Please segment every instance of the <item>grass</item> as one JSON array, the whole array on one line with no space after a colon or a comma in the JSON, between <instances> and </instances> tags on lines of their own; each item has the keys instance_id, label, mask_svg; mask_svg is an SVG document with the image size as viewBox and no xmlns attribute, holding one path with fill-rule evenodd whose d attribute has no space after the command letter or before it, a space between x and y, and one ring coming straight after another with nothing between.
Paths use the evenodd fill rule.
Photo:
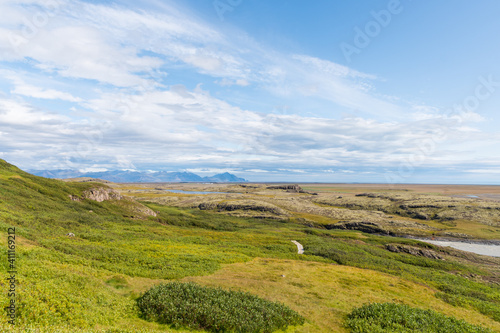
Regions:
<instances>
[{"instance_id":1,"label":"grass","mask_svg":"<svg viewBox=\"0 0 500 333\"><path fill-rule=\"evenodd\" d=\"M376 244L387 244L401 242L411 245L421 246L423 245L411 240L400 240L374 236L364 239L362 243L358 242L339 242L333 237L327 235L323 237L313 237L302 240L305 248L309 253L333 260L339 264L371 269L397 276L420 283L424 283L433 287L440 291L437 295L452 304L473 307L482 313L491 317L495 320L500 321L500 288L498 284L486 284L463 277L471 274L482 275L487 273L469 264L467 265L456 261L432 259L405 254L390 252ZM423 248L437 249L437 247L425 244Z\"/></svg>"},{"instance_id":2,"label":"grass","mask_svg":"<svg viewBox=\"0 0 500 333\"><path fill-rule=\"evenodd\" d=\"M314 199L314 202L323 206L327 205L337 208L347 208L354 212L367 211L379 212L392 219L396 219L408 222L412 221L432 227L432 235L439 236L457 236L465 238L496 239L500 238L500 221L499 214L500 204L492 201L481 201L437 195L396 192L375 193L338 196L327 195ZM387 221L380 221L387 229ZM411 234L409 229L406 233Z\"/></svg>"},{"instance_id":3,"label":"grass","mask_svg":"<svg viewBox=\"0 0 500 333\"><path fill-rule=\"evenodd\" d=\"M193 283L185 283L174 282L163 284L153 287L138 299L138 306L144 318L177 327L185 327L216 332L242 332L255 333L264 332L269 333L279 330L285 329L289 326L302 325L305 321L299 314L282 304L268 301L248 293L224 290L220 288L211 288L203 287Z\"/></svg>"},{"instance_id":4,"label":"grass","mask_svg":"<svg viewBox=\"0 0 500 333\"><path fill-rule=\"evenodd\" d=\"M481 201L444 195L437 193L422 193L422 188L415 187L420 190L392 189L386 186L372 184L355 186L304 186L306 190L319 190L319 195L300 194L268 189L264 186L258 185L251 189L230 185L222 185L212 188L221 191L228 191L232 193L197 196L193 195L185 196L175 194L163 195L151 190L151 185L144 185L142 190L133 194L138 200L148 200L167 205L186 208L196 208L200 206L221 214L244 217L265 217L296 221L300 221L304 224L323 228L342 221L351 221L356 222L369 221L375 223L388 233L398 235L410 235L420 237L450 237L484 239L500 239L500 203L492 201ZM127 193L129 185L113 185ZM209 185L199 184L198 190L207 190ZM484 187L480 191L497 190L499 188ZM223 208L229 206L242 208L228 211ZM190 190L197 189L195 184L186 185ZM470 191L477 190L476 187L471 187ZM451 191L446 186L444 191ZM236 193L237 189L244 193ZM341 194L341 190L348 191ZM460 187L464 191L468 190Z\"/></svg>"},{"instance_id":5,"label":"grass","mask_svg":"<svg viewBox=\"0 0 500 333\"><path fill-rule=\"evenodd\" d=\"M293 332L309 333L316 332L349 332L344 323L346 316L355 308L374 302L393 302L404 303L414 307L429 309L498 331L500 331L500 323L470 308L456 307L435 296L436 290L425 285L373 270L320 262L258 258L248 262L226 265L214 274L202 277L186 277L182 281L197 283L212 287L221 287L250 292L266 299L278 301L286 304L306 318L306 324Z\"/></svg>"},{"instance_id":6,"label":"grass","mask_svg":"<svg viewBox=\"0 0 500 333\"><path fill-rule=\"evenodd\" d=\"M69 183L32 176L0 160L0 270L7 272L7 228L16 227L17 283L17 331L23 331L98 332L114 331L135 332L181 332L186 329L173 330L169 325L147 321L139 317L136 299L154 285L174 280L195 281L199 284L221 286L225 289L249 292L270 301L281 302L296 311L307 319L306 325L288 329L305 332L309 329L324 332L340 329L346 314L367 302L382 302L394 299L411 304L413 299L421 300L435 311L499 330L499 286L491 281L498 279L498 261L454 256L451 252L415 241L365 234L355 231L327 230L307 227L300 221L244 218L219 214L215 211L184 207L169 207L151 202L143 203L158 213L156 217L140 215L134 202L105 201L101 203L86 199L79 202L70 200L69 195L80 196L87 189L104 185L93 183ZM384 245L401 243L433 249L445 257L445 262L387 251ZM296 246L290 240L297 240L305 246L305 255L298 255ZM0 319L0 330L8 331L7 317L2 315ZM4 308L9 300L5 295L0 298L0 307ZM281 199L270 199L272 204L281 207ZM67 237L66 233L74 233L76 237ZM5 282L0 282L0 288L6 288Z\"/></svg>"},{"instance_id":7,"label":"grass","mask_svg":"<svg viewBox=\"0 0 500 333\"><path fill-rule=\"evenodd\" d=\"M448 317L431 310L425 310L413 308L405 305L391 303L375 304L366 305L356 309L348 315L347 325L353 333L377 333L388 332L409 333L413 332L444 333L452 332L457 333L488 333L493 331L482 328L451 317Z\"/></svg>"}]
</instances>

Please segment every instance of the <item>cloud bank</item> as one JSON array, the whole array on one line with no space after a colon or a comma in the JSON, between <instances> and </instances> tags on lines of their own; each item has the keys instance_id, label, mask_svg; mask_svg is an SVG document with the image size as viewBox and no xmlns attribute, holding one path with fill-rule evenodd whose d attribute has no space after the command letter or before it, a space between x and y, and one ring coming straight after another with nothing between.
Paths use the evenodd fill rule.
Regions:
<instances>
[{"instance_id":1,"label":"cloud bank","mask_svg":"<svg viewBox=\"0 0 500 333\"><path fill-rule=\"evenodd\" d=\"M162 3L160 11L145 7L58 0L2 1L0 32L0 156L27 169L83 168L166 170L230 170L249 179L352 181L359 179L383 181L388 171L402 175L401 166L409 163L416 173L421 168L462 169L469 174L483 174L487 168L469 167L480 160L486 165L494 165L500 161L488 155L489 147L499 144L499 136L486 135L477 127L484 119L475 111L448 112L437 107L428 106L377 93L376 86L382 79L371 73L363 73L331 61L304 54L287 54L261 44L237 29L226 31L201 19L172 3ZM405 180L411 183L412 173Z\"/></svg>"}]
</instances>

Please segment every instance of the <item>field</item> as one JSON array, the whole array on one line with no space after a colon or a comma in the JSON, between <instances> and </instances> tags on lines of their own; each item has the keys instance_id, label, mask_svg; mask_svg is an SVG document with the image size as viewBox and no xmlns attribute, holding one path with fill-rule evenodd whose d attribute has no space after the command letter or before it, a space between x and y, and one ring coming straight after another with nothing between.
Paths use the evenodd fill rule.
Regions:
<instances>
[{"instance_id":1,"label":"field","mask_svg":"<svg viewBox=\"0 0 500 333\"><path fill-rule=\"evenodd\" d=\"M7 254L7 229L16 229L16 326L11 326L6 315L0 316L0 330L18 332L186 332L193 329L148 321L140 315L137 299L151 287L172 281L193 282L203 286L246 292L266 300L283 304L305 318L305 324L288 327L287 332L349 332L346 322L348 315L355 309L371 303L394 303L429 310L500 332L500 259L472 254L395 236L420 236L493 240L500 240L498 201L487 199L475 199L460 197L468 195L494 195L499 193L496 188L443 190L450 187L429 187L392 189L365 185L306 185L272 189L269 184L104 184L93 182L65 182L32 176L0 160L0 265L4 276L9 269ZM166 188L182 190L216 191L225 193L204 195L165 192ZM6 281L2 280L1 308L5 308L9 302ZM304 246L305 254L298 254L293 239Z\"/></svg>"},{"instance_id":2,"label":"field","mask_svg":"<svg viewBox=\"0 0 500 333\"><path fill-rule=\"evenodd\" d=\"M341 184L302 184L298 190L293 188L286 190L274 188L285 185L257 184L242 184L238 185L220 184L114 184L117 190L138 200L144 200L182 208L198 208L231 216L278 219L320 228L339 228L346 224L345 229L373 230L378 233L400 236L434 237L468 239L500 240L500 186L430 185ZM163 189L191 191L210 191L223 193L204 195L181 194L168 192Z\"/></svg>"}]
</instances>

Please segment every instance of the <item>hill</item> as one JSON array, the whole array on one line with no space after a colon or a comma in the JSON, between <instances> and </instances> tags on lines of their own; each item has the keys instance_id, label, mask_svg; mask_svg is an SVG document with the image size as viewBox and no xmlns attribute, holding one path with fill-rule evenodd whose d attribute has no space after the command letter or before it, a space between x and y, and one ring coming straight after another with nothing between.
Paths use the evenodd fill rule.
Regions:
<instances>
[{"instance_id":1,"label":"hill","mask_svg":"<svg viewBox=\"0 0 500 333\"><path fill-rule=\"evenodd\" d=\"M85 177L88 178L96 178L118 183L139 182L246 182L248 181L227 172L208 177L202 177L190 172L164 172L166 171L154 172L133 171L125 170L119 170L99 172L82 172L75 170L31 170L30 172L35 175L48 178L56 178L60 179Z\"/></svg>"},{"instance_id":2,"label":"hill","mask_svg":"<svg viewBox=\"0 0 500 333\"><path fill-rule=\"evenodd\" d=\"M6 315L0 316L0 331L16 332L187 332L185 328L147 321L141 318L135 302L140 295L157 284L174 280L195 282L202 285L247 292L270 301L277 301L290 307L306 319L305 325L289 328L288 332L348 332L345 323L346 316L357 307L374 302L390 302L403 303L415 308L430 309L440 313L500 331L500 293L498 269L500 262L493 258L469 255L408 239L367 234L350 230L331 230L308 227L293 219L285 220L238 217L196 208L172 207L146 201L136 202L105 184L92 182L73 183L33 176L0 159L0 248L0 265L4 276L15 267L15 296L10 298L2 295L0 306L5 308L14 302L16 311L15 328L10 325ZM441 259L387 250L390 245L434 252ZM15 235L15 261L9 261L7 233ZM298 254L293 239L304 245L305 254ZM7 290L7 285L4 281L1 286Z\"/></svg>"}]
</instances>

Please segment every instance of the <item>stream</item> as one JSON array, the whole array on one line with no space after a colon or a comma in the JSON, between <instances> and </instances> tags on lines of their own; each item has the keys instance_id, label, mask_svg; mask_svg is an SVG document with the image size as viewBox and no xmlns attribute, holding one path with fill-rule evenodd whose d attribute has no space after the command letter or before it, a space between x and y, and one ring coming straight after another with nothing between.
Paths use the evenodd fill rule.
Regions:
<instances>
[{"instance_id":1,"label":"stream","mask_svg":"<svg viewBox=\"0 0 500 333\"><path fill-rule=\"evenodd\" d=\"M491 256L496 257L500 257L500 245L478 243L466 242L452 241L440 240L418 239L418 240L436 245L442 246L446 247L447 246L460 250L471 252L478 254Z\"/></svg>"}]
</instances>

